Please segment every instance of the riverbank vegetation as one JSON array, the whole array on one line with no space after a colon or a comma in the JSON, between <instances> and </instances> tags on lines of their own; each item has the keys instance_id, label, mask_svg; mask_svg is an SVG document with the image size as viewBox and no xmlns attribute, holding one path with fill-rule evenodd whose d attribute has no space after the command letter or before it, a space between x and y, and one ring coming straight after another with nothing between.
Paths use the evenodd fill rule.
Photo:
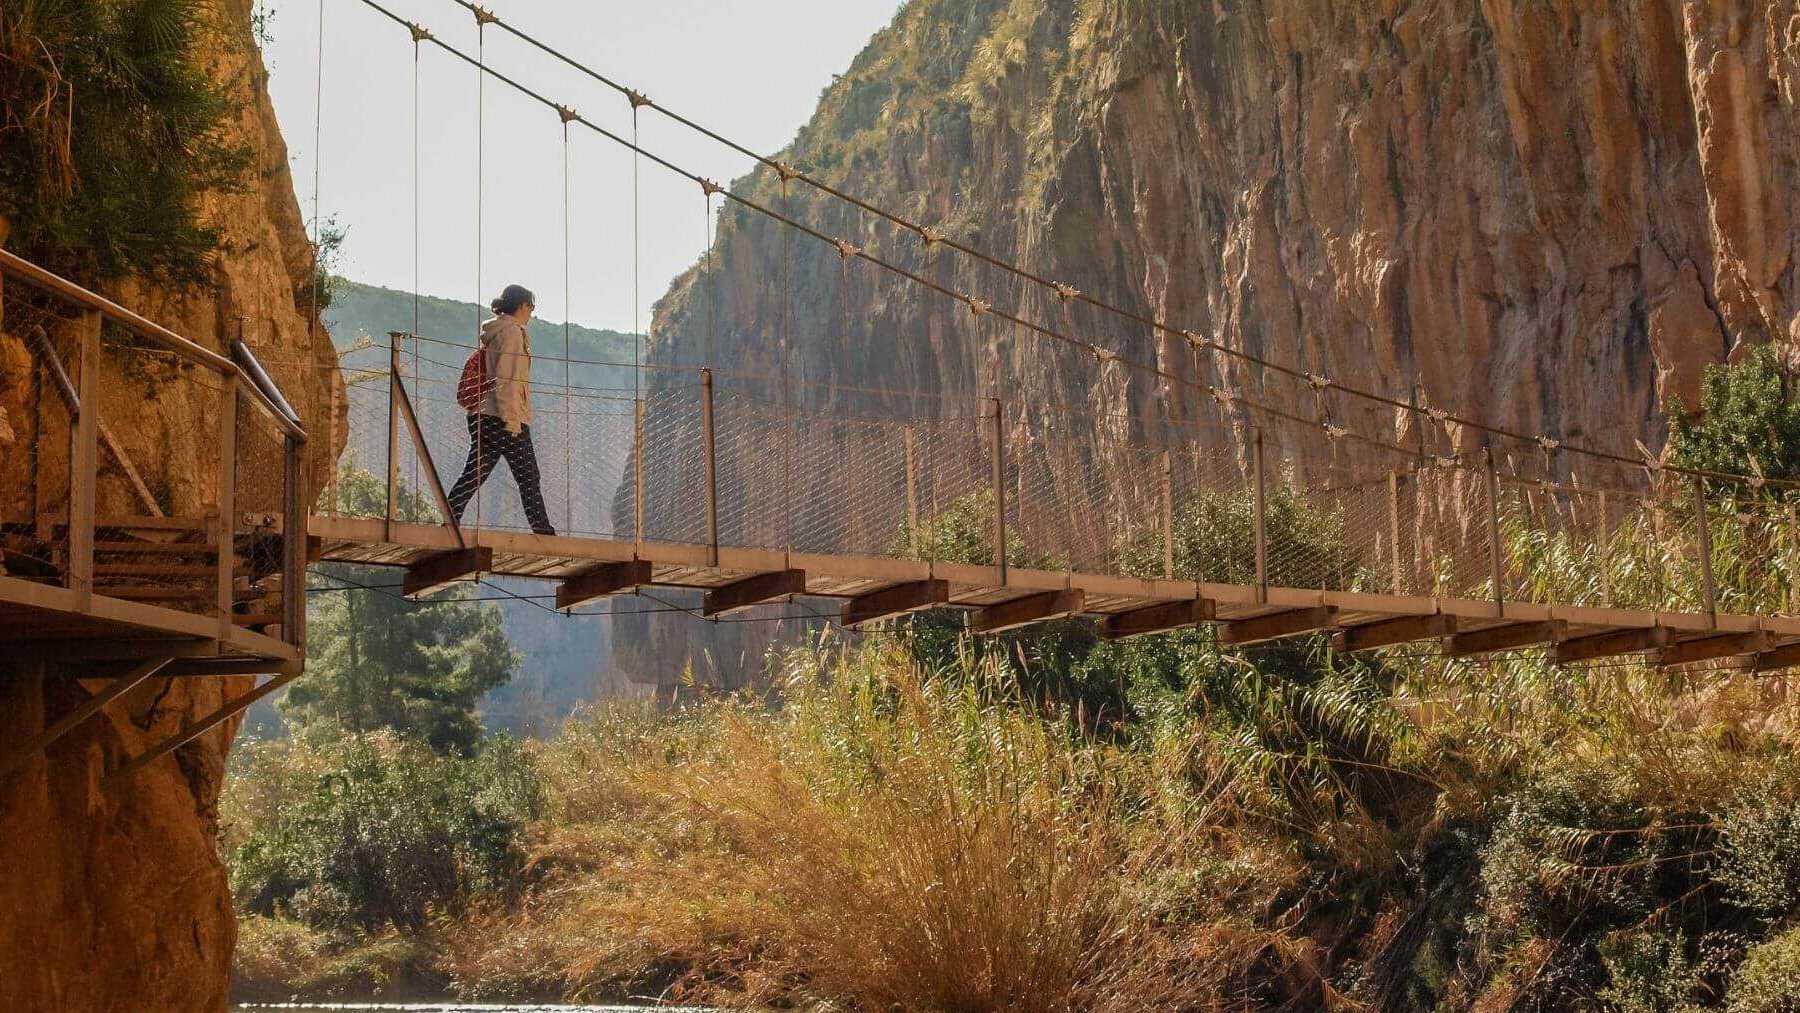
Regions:
<instances>
[{"instance_id":1,"label":"riverbank vegetation","mask_svg":"<svg viewBox=\"0 0 1800 1013\"><path fill-rule=\"evenodd\" d=\"M1784 678L1739 673L1724 662L1662 671L1628 659L1557 668L1532 651L1477 664L1401 648L1350 661L1309 640L1237 654L1220 650L1208 629L1103 645L1070 625L973 645L921 617L918 632L822 641L770 656L768 697L716 700L672 712L599 706L540 743L484 739L464 751L440 750L401 729L361 735L321 730L244 751L221 817L244 924L239 975L282 993L411 984L479 998L644 996L734 1006L891 1010L1575 1010L1776 1012L1800 1009L1800 712ZM1712 379L1717 411L1677 429L1678 448L1708 446L1730 470L1791 468L1794 445L1731 442L1731 387L1775 367L1765 359ZM1327 544L1334 526L1295 505L1293 532ZM1580 565L1617 565L1623 581L1645 554L1610 550ZM1193 518L1193 546L1234 547ZM1785 595L1786 587L1746 581L1734 594Z\"/></svg>"}]
</instances>

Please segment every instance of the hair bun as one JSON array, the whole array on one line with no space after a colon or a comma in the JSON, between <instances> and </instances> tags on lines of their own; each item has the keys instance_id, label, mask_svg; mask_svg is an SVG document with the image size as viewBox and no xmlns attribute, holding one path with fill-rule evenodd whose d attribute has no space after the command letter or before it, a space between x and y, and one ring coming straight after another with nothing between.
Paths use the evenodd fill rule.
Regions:
<instances>
[{"instance_id":1,"label":"hair bun","mask_svg":"<svg viewBox=\"0 0 1800 1013\"><path fill-rule=\"evenodd\" d=\"M498 314L502 312L503 300L498 298L497 298L490 302L490 310L495 313Z\"/></svg>"}]
</instances>

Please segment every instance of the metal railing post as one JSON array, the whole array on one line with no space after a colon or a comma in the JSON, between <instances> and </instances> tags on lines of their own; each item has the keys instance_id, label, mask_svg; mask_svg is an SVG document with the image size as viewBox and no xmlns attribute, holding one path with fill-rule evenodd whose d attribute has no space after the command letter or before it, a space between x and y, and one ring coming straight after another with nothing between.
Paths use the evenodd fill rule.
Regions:
<instances>
[{"instance_id":1,"label":"metal railing post","mask_svg":"<svg viewBox=\"0 0 1800 1013\"><path fill-rule=\"evenodd\" d=\"M99 310L83 310L78 325L76 357L80 372L76 380L78 405L71 433L69 522L69 573L71 588L82 595L80 608L87 610L93 592L98 423L98 374L100 366L99 342L103 321Z\"/></svg>"},{"instance_id":2,"label":"metal railing post","mask_svg":"<svg viewBox=\"0 0 1800 1013\"><path fill-rule=\"evenodd\" d=\"M284 439L284 501L283 541L284 559L282 574L283 602L283 639L292 646L303 647L305 643L307 546L306 479L304 464L304 443L290 435Z\"/></svg>"},{"instance_id":3,"label":"metal railing post","mask_svg":"<svg viewBox=\"0 0 1800 1013\"><path fill-rule=\"evenodd\" d=\"M645 407L643 399L634 397L633 429L633 528L634 556L641 556L645 534L644 525L644 439Z\"/></svg>"},{"instance_id":4,"label":"metal railing post","mask_svg":"<svg viewBox=\"0 0 1800 1013\"><path fill-rule=\"evenodd\" d=\"M1160 455L1160 488L1163 553L1163 574L1166 579L1173 579L1174 569L1173 465L1171 452L1165 448Z\"/></svg>"},{"instance_id":5,"label":"metal railing post","mask_svg":"<svg viewBox=\"0 0 1800 1013\"><path fill-rule=\"evenodd\" d=\"M1499 614L1503 614L1505 601L1504 580L1505 567L1502 559L1498 506L1498 484L1491 443L1484 443L1483 450L1485 496L1488 508L1489 548L1494 602Z\"/></svg>"},{"instance_id":6,"label":"metal railing post","mask_svg":"<svg viewBox=\"0 0 1800 1013\"><path fill-rule=\"evenodd\" d=\"M910 554L917 556L919 531L917 471L916 440L916 433L913 425L907 424L903 429L908 537L908 550Z\"/></svg>"},{"instance_id":7,"label":"metal railing post","mask_svg":"<svg viewBox=\"0 0 1800 1013\"><path fill-rule=\"evenodd\" d=\"M989 399L992 422L991 437L993 441L991 458L992 484L994 503L994 557L998 575L998 584L1004 588L1008 582L1007 526L1006 522L1007 504L1005 476L1004 421L1003 403L997 396Z\"/></svg>"},{"instance_id":8,"label":"metal railing post","mask_svg":"<svg viewBox=\"0 0 1800 1013\"><path fill-rule=\"evenodd\" d=\"M1793 500L1789 500L1787 511L1789 525L1788 544L1788 567L1787 598L1788 611L1791 616L1800 610L1800 570L1800 544L1796 544L1800 537L1800 509Z\"/></svg>"},{"instance_id":9,"label":"metal railing post","mask_svg":"<svg viewBox=\"0 0 1800 1013\"><path fill-rule=\"evenodd\" d=\"M1400 544L1401 525L1400 520L1400 475L1398 471L1390 471L1388 478L1388 491L1389 533L1391 545L1393 593L1397 596L1404 594L1403 568Z\"/></svg>"},{"instance_id":10,"label":"metal railing post","mask_svg":"<svg viewBox=\"0 0 1800 1013\"><path fill-rule=\"evenodd\" d=\"M390 333L390 368L389 373L386 484L385 510L384 514L385 538L392 539L392 527L397 517L399 425L398 388L400 383L401 357L398 333Z\"/></svg>"},{"instance_id":11,"label":"metal railing post","mask_svg":"<svg viewBox=\"0 0 1800 1013\"><path fill-rule=\"evenodd\" d=\"M710 566L719 566L719 526L718 522L716 440L714 398L714 380L711 368L703 368L701 372L703 397L702 406L702 416L706 493L706 519Z\"/></svg>"},{"instance_id":12,"label":"metal railing post","mask_svg":"<svg viewBox=\"0 0 1800 1013\"><path fill-rule=\"evenodd\" d=\"M220 627L220 640L228 639L232 632L234 595L233 585L235 557L236 512L235 499L237 475L236 463L237 415L239 393L237 377L228 374L224 376L217 424L218 450L218 490L215 528L217 597L216 602Z\"/></svg>"},{"instance_id":13,"label":"metal railing post","mask_svg":"<svg viewBox=\"0 0 1800 1013\"><path fill-rule=\"evenodd\" d=\"M1263 435L1259 428L1254 433L1252 445L1252 465L1254 474L1253 497L1253 514L1255 565L1255 575L1258 603L1266 603L1268 599L1268 585L1266 521L1266 468Z\"/></svg>"},{"instance_id":14,"label":"metal railing post","mask_svg":"<svg viewBox=\"0 0 1800 1013\"><path fill-rule=\"evenodd\" d=\"M1714 579L1709 511L1706 497L1704 477L1696 475L1694 479L1695 510L1698 546L1700 555L1704 602L1710 628L1717 628L1716 588Z\"/></svg>"},{"instance_id":15,"label":"metal railing post","mask_svg":"<svg viewBox=\"0 0 1800 1013\"><path fill-rule=\"evenodd\" d=\"M1612 578L1610 567L1610 530L1609 503L1607 494L1603 489L1597 492L1599 517L1597 536L1596 558L1600 575L1602 594L1607 605L1613 604Z\"/></svg>"}]
</instances>

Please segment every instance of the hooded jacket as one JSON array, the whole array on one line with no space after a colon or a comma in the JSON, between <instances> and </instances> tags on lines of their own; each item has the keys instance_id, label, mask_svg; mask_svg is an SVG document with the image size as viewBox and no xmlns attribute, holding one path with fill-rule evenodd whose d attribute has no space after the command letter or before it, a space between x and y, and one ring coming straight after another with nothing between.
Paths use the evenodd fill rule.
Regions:
<instances>
[{"instance_id":1,"label":"hooded jacket","mask_svg":"<svg viewBox=\"0 0 1800 1013\"><path fill-rule=\"evenodd\" d=\"M482 402L481 413L500 418L510 432L517 433L531 422L530 389L530 339L526 328L509 315L499 315L482 324L480 339L484 350L486 370L491 381Z\"/></svg>"}]
</instances>

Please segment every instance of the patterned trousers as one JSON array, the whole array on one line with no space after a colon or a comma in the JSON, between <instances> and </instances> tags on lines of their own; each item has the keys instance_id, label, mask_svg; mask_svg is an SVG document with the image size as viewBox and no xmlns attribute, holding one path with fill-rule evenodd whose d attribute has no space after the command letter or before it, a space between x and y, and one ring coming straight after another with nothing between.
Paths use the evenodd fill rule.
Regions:
<instances>
[{"instance_id":1,"label":"patterned trousers","mask_svg":"<svg viewBox=\"0 0 1800 1013\"><path fill-rule=\"evenodd\" d=\"M459 524L468 503L491 474L500 458L505 459L519 487L526 516L534 532L549 535L556 534L547 515L541 488L540 475L529 426L523 426L519 434L510 433L501 419L496 416L469 414L467 418L470 442L469 454L463 472L447 496Z\"/></svg>"}]
</instances>

